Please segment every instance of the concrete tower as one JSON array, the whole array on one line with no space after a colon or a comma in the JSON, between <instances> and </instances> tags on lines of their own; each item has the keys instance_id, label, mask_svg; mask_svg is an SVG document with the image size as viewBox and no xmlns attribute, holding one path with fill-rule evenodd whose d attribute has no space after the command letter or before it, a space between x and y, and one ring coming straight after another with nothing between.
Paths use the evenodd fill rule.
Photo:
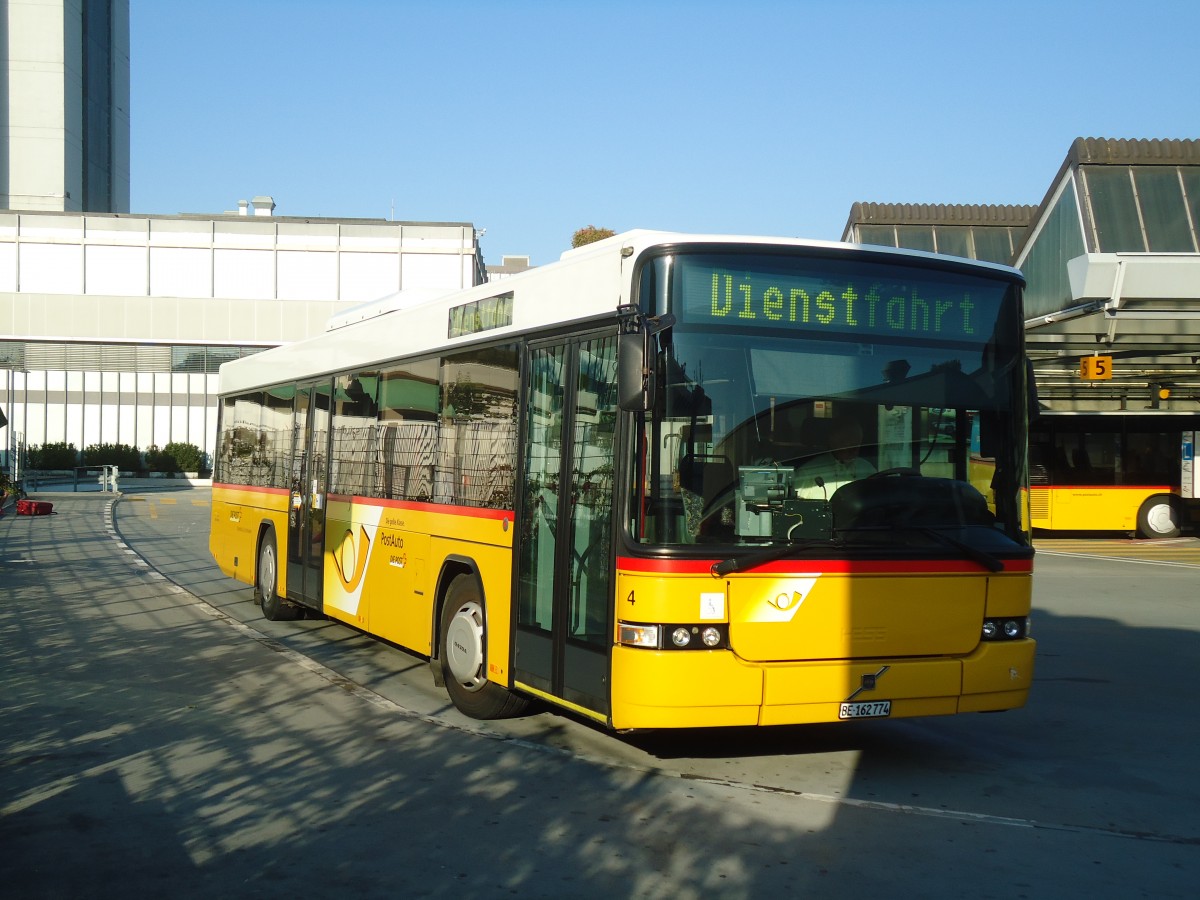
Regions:
<instances>
[{"instance_id":1,"label":"concrete tower","mask_svg":"<svg viewBox=\"0 0 1200 900\"><path fill-rule=\"evenodd\" d=\"M0 209L93 212L128 212L130 175L129 60L129 0L0 0Z\"/></svg>"}]
</instances>

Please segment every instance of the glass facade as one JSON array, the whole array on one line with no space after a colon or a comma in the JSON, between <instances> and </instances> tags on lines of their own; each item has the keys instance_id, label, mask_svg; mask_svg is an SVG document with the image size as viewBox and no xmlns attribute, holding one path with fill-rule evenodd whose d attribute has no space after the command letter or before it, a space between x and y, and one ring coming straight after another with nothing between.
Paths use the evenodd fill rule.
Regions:
<instances>
[{"instance_id":1,"label":"glass facade","mask_svg":"<svg viewBox=\"0 0 1200 900\"><path fill-rule=\"evenodd\" d=\"M16 460L9 458L21 448L56 443L73 444L78 451L97 444L124 444L142 451L176 442L194 444L212 459L215 448L211 444L216 417L219 365L225 361L258 352L260 348L121 344L81 344L0 340L0 407L5 408L11 431L0 465L12 469Z\"/></svg>"},{"instance_id":2,"label":"glass facade","mask_svg":"<svg viewBox=\"0 0 1200 900\"><path fill-rule=\"evenodd\" d=\"M1129 170L1122 168L1097 167L1082 167L1081 174L1088 201L1087 207L1091 214L1094 246L1101 252L1142 251L1146 249L1138 219L1138 212Z\"/></svg>"},{"instance_id":3,"label":"glass facade","mask_svg":"<svg viewBox=\"0 0 1200 900\"><path fill-rule=\"evenodd\" d=\"M1085 188L1086 201L1084 208L1091 230L1089 245L1094 252L1170 252L1193 253L1200 249L1197 237L1196 214L1200 188L1200 166L1173 166L1145 165L1113 166L1085 165L1078 169Z\"/></svg>"},{"instance_id":4,"label":"glass facade","mask_svg":"<svg viewBox=\"0 0 1200 900\"><path fill-rule=\"evenodd\" d=\"M1135 167L1131 171L1134 181L1147 240L1147 249L1156 252L1194 252L1198 249L1195 239L1195 230L1189 220L1189 212L1179 171L1171 167Z\"/></svg>"},{"instance_id":5,"label":"glass facade","mask_svg":"<svg viewBox=\"0 0 1200 900\"><path fill-rule=\"evenodd\" d=\"M859 224L854 227L854 238L861 243L925 251L1004 264L1009 263L1024 231L1023 227L1012 226L936 224L931 225L887 224Z\"/></svg>"},{"instance_id":6,"label":"glass facade","mask_svg":"<svg viewBox=\"0 0 1200 900\"><path fill-rule=\"evenodd\" d=\"M112 180L113 158L112 112L114 103L112 62L113 32L112 0L86 0L82 8L83 123L82 146L83 151L82 172L83 196L82 207L84 211L115 211Z\"/></svg>"},{"instance_id":7,"label":"glass facade","mask_svg":"<svg viewBox=\"0 0 1200 900\"><path fill-rule=\"evenodd\" d=\"M1028 318L1065 309L1072 305L1071 293L1066 262L1086 253L1080 221L1078 202L1073 180L1068 180L1062 192L1052 205L1039 233L1035 236L1021 267L1027 279L1025 298L1025 313Z\"/></svg>"}]
</instances>

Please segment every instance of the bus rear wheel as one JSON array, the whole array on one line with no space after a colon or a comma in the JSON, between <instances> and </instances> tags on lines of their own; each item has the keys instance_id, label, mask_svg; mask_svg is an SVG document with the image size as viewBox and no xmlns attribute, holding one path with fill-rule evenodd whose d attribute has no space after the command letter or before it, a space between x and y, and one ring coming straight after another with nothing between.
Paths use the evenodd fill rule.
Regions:
<instances>
[{"instance_id":1,"label":"bus rear wheel","mask_svg":"<svg viewBox=\"0 0 1200 900\"><path fill-rule=\"evenodd\" d=\"M463 574L454 577L448 589L442 611L440 626L439 658L447 691L456 708L468 716L478 719L493 719L511 717L524 713L528 706L528 700L487 679L485 605L477 578Z\"/></svg>"},{"instance_id":2,"label":"bus rear wheel","mask_svg":"<svg viewBox=\"0 0 1200 900\"><path fill-rule=\"evenodd\" d=\"M278 595L278 554L273 530L268 530L263 536L259 551L258 562L256 573L256 586L260 604L264 617L271 621L286 621L298 618L300 611Z\"/></svg>"},{"instance_id":3,"label":"bus rear wheel","mask_svg":"<svg viewBox=\"0 0 1200 900\"><path fill-rule=\"evenodd\" d=\"M1137 519L1139 536L1149 538L1169 538L1178 537L1181 532L1181 509L1177 498L1172 495L1154 495L1145 501L1139 510Z\"/></svg>"}]
</instances>

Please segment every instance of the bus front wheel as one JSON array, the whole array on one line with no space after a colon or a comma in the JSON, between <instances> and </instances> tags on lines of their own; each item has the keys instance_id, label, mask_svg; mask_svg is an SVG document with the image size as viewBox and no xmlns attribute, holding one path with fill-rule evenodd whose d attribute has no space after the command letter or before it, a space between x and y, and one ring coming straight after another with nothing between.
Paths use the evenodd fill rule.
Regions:
<instances>
[{"instance_id":1,"label":"bus front wheel","mask_svg":"<svg viewBox=\"0 0 1200 900\"><path fill-rule=\"evenodd\" d=\"M440 628L439 656L446 688L453 703L464 714L477 719L495 719L520 715L527 707L527 701L488 679L486 657L486 623L484 602L478 581L472 575L460 574L451 581L442 610Z\"/></svg>"},{"instance_id":2,"label":"bus front wheel","mask_svg":"<svg viewBox=\"0 0 1200 900\"><path fill-rule=\"evenodd\" d=\"M1156 495L1147 499L1138 511L1138 534L1147 538L1169 538L1178 537L1181 532L1181 511L1177 498L1172 495Z\"/></svg>"},{"instance_id":3,"label":"bus front wheel","mask_svg":"<svg viewBox=\"0 0 1200 900\"><path fill-rule=\"evenodd\" d=\"M260 604L264 617L271 621L282 621L296 619L300 611L278 595L278 554L273 530L268 529L264 535L259 549L258 564L256 574L256 585Z\"/></svg>"}]
</instances>

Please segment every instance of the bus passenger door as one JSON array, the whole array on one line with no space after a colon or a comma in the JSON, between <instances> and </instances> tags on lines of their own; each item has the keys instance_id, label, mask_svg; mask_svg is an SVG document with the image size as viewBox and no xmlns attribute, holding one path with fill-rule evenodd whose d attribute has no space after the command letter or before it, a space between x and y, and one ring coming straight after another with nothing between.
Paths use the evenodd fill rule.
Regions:
<instances>
[{"instance_id":1,"label":"bus passenger door","mask_svg":"<svg viewBox=\"0 0 1200 900\"><path fill-rule=\"evenodd\" d=\"M327 461L329 432L331 387L327 383L297 387L293 428L295 439L292 482L290 489L287 570L287 596L315 609L322 609L322 586L327 482L328 470Z\"/></svg>"},{"instance_id":2,"label":"bus passenger door","mask_svg":"<svg viewBox=\"0 0 1200 900\"><path fill-rule=\"evenodd\" d=\"M612 641L612 561L613 431L615 420L616 335L608 334L533 349L524 415L523 476L516 581L515 673L517 681L589 711L606 715L609 708L608 652Z\"/></svg>"}]
</instances>

